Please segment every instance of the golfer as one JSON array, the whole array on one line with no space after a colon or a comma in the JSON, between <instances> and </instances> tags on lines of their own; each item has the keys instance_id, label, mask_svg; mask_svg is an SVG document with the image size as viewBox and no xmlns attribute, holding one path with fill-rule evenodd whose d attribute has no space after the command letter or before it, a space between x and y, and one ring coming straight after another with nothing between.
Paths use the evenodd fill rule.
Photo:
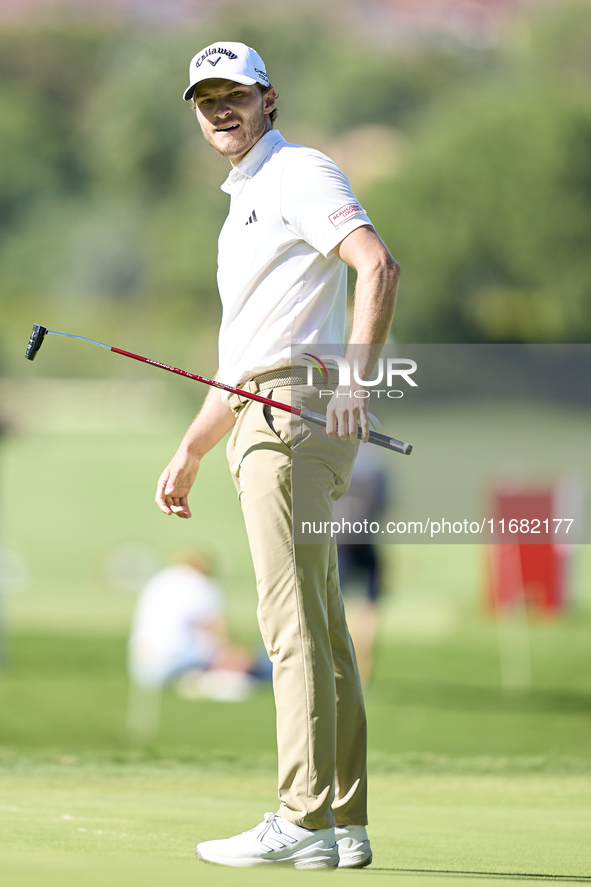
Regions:
<instances>
[{"instance_id":1,"label":"golfer","mask_svg":"<svg viewBox=\"0 0 591 887\"><path fill-rule=\"evenodd\" d=\"M336 544L293 544L292 511L296 494L316 520L331 520L333 501L346 492L358 446L358 426L367 442L369 429L365 399L355 391L336 389L329 400L309 379L305 361L292 361L293 344L305 344L304 351L313 352L315 343L345 343L346 265L358 272L350 343L355 343L359 378L368 380L392 321L399 269L373 228L340 168L318 151L288 143L275 128L276 95L259 54L241 43L220 41L207 47L192 58L185 100L192 102L204 137L233 167L221 190L230 195L229 213L219 238L218 283L223 310L219 339L219 380L296 407L327 412L326 432L278 409L212 389L159 481L156 502L165 514L191 518L188 496L205 454L232 430L226 452L244 516L257 582L260 631L272 663L277 719L280 806L255 828L233 837L197 844L199 859L235 867L275 862L303 868L365 866L372 857L367 831L366 721L360 680L339 590ZM322 101L321 83L311 101Z\"/></svg>"}]
</instances>

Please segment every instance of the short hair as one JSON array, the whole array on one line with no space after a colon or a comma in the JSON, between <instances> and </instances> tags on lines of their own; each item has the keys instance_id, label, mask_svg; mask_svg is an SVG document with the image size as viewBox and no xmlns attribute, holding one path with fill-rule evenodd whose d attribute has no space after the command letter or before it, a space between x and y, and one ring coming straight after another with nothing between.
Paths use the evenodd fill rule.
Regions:
<instances>
[{"instance_id":1,"label":"short hair","mask_svg":"<svg viewBox=\"0 0 591 887\"><path fill-rule=\"evenodd\" d=\"M263 97L273 88L271 83L267 86L257 83L256 85L259 89ZM274 108L270 115L269 115L272 126L273 126L277 118L278 114L277 108ZM191 103L194 111L196 107L196 103L193 90L193 94L191 96Z\"/></svg>"}]
</instances>

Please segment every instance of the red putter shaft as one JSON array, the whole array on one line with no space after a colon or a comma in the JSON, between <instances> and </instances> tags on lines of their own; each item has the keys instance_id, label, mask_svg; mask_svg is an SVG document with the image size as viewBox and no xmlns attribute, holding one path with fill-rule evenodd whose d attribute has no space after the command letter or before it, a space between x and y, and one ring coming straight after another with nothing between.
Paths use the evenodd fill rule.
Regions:
<instances>
[{"instance_id":1,"label":"red putter shaft","mask_svg":"<svg viewBox=\"0 0 591 887\"><path fill-rule=\"evenodd\" d=\"M204 377L115 347L110 346L110 350L129 358L134 359L228 392L243 396L248 399L257 401L277 408L299 416L305 420L326 428L326 417L322 415L305 409L301 409L242 389L233 387L221 382ZM369 442L405 455L410 455L413 445L370 430ZM358 432L358 437L361 438L361 427Z\"/></svg>"},{"instance_id":2,"label":"red putter shaft","mask_svg":"<svg viewBox=\"0 0 591 887\"><path fill-rule=\"evenodd\" d=\"M168 365L112 346L111 350L124 356L138 360L186 377L229 392L244 396L249 399L255 400L287 411L299 415L303 411L289 405L280 403L269 398L230 386L224 383Z\"/></svg>"},{"instance_id":3,"label":"red putter shaft","mask_svg":"<svg viewBox=\"0 0 591 887\"><path fill-rule=\"evenodd\" d=\"M306 421L314 423L326 428L326 417L321 414L288 405L242 389L183 370L89 338L77 335L63 333L46 328L39 324L34 324L25 355L25 359L34 360L47 334L83 340L130 358L203 383L277 408L299 416ZM412 445L370 430L369 437L369 442L408 456L412 451ZM358 429L358 437L361 437L361 429Z\"/></svg>"}]
</instances>

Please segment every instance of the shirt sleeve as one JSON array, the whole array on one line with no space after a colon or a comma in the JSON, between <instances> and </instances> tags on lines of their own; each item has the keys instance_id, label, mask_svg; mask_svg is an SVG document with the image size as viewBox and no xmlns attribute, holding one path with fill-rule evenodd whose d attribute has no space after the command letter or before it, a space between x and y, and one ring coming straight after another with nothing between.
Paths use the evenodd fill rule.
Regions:
<instances>
[{"instance_id":1,"label":"shirt sleeve","mask_svg":"<svg viewBox=\"0 0 591 887\"><path fill-rule=\"evenodd\" d=\"M309 244L326 257L347 235L360 226L372 224L369 218L355 197L348 179L336 164L324 155L317 152L297 154L286 164L281 181L281 210L283 219L289 231Z\"/></svg>"}]
</instances>

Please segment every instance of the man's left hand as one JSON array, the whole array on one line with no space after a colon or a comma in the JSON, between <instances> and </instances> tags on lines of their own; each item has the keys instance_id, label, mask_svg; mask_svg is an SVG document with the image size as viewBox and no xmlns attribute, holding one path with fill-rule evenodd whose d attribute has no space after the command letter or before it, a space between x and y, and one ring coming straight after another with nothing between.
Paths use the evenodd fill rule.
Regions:
<instances>
[{"instance_id":1,"label":"man's left hand","mask_svg":"<svg viewBox=\"0 0 591 887\"><path fill-rule=\"evenodd\" d=\"M361 427L361 439L366 443L369 439L370 427L367 412L367 397L354 396L360 391L342 390L337 388L328 405L327 414L327 421L325 433L332 439L339 440L347 439L353 441L357 439L359 426Z\"/></svg>"}]
</instances>

